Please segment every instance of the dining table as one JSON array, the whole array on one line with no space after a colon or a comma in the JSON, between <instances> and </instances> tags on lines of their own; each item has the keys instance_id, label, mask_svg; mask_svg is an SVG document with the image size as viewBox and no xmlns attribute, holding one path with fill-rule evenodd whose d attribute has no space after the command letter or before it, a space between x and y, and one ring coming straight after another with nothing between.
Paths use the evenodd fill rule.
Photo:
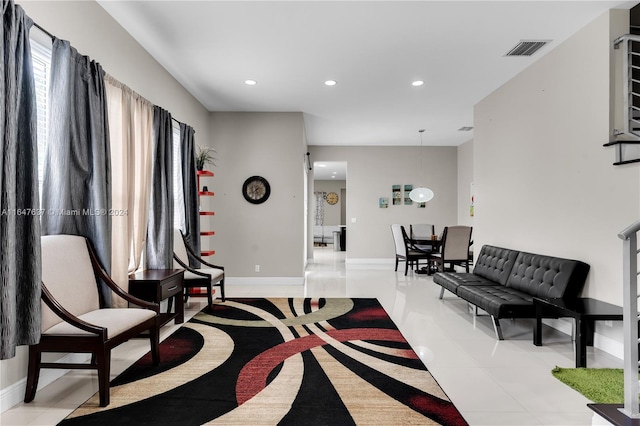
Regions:
<instances>
[{"instance_id":1,"label":"dining table","mask_svg":"<svg viewBox=\"0 0 640 426\"><path fill-rule=\"evenodd\" d=\"M416 246L425 245L429 245L433 248L429 251L433 253L438 253L442 244L442 239L420 238L414 238L409 239L412 245ZM427 266L424 266L415 270L415 273L419 274L423 274L430 275L433 273L430 262Z\"/></svg>"}]
</instances>

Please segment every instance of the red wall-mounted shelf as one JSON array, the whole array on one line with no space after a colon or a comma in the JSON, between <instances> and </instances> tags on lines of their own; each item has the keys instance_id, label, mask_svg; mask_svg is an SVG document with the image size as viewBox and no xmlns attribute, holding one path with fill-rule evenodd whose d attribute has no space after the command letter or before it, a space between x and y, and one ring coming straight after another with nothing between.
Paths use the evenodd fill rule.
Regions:
<instances>
[{"instance_id":1,"label":"red wall-mounted shelf","mask_svg":"<svg viewBox=\"0 0 640 426\"><path fill-rule=\"evenodd\" d=\"M206 170L197 171L198 196L215 196L214 192L210 191L203 191L200 182L200 177L213 177L214 173ZM212 236L216 233L212 230L205 230L200 232L200 236ZM210 256L215 254L215 250L201 250L201 256ZM215 212L211 211L200 211L199 214L201 216L211 216L215 215Z\"/></svg>"}]
</instances>

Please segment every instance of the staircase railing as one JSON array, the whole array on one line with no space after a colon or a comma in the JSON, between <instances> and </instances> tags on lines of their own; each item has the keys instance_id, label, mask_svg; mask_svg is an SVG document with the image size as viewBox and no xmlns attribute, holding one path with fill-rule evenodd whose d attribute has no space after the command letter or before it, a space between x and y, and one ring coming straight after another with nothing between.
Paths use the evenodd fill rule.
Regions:
<instances>
[{"instance_id":1,"label":"staircase railing","mask_svg":"<svg viewBox=\"0 0 640 426\"><path fill-rule=\"evenodd\" d=\"M640 55L640 36L628 34L618 38L613 42L613 47L622 51L622 72L621 79L623 108L622 129L613 129L612 135L615 139L603 145L608 146L616 146L616 160L615 165L625 164L640 161Z\"/></svg>"},{"instance_id":2,"label":"staircase railing","mask_svg":"<svg viewBox=\"0 0 640 426\"><path fill-rule=\"evenodd\" d=\"M639 320L638 309L638 292L637 288L638 280L638 231L640 231L640 221L636 221L617 235L623 240L623 315L624 351L624 406L621 410L625 415L631 418L640 418L640 409L638 398L640 391L640 383L638 379L639 356L638 324Z\"/></svg>"}]
</instances>

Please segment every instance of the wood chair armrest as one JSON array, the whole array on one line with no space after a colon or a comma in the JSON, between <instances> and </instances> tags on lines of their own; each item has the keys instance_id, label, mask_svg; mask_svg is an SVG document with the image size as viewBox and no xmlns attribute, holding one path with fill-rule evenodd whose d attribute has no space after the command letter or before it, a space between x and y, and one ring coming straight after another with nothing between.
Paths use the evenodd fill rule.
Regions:
<instances>
[{"instance_id":1,"label":"wood chair armrest","mask_svg":"<svg viewBox=\"0 0 640 426\"><path fill-rule=\"evenodd\" d=\"M106 340L107 332L107 328L97 326L84 321L72 314L59 304L46 287L44 283L42 283L41 294L42 299L49 308L59 317L66 322L84 331L98 335L104 340Z\"/></svg>"},{"instance_id":2,"label":"wood chair armrest","mask_svg":"<svg viewBox=\"0 0 640 426\"><path fill-rule=\"evenodd\" d=\"M204 278L210 278L210 275L199 271L193 268L186 264L185 264L174 252L173 257L178 263L178 264L186 270L196 275L201 276Z\"/></svg>"},{"instance_id":3,"label":"wood chair armrest","mask_svg":"<svg viewBox=\"0 0 640 426\"><path fill-rule=\"evenodd\" d=\"M224 267L222 266L216 265L206 261L200 257L200 255L194 252L190 245L185 243L185 247L191 256L193 256L196 260L205 265L211 268L219 269L224 271Z\"/></svg>"},{"instance_id":4,"label":"wood chair armrest","mask_svg":"<svg viewBox=\"0 0 640 426\"><path fill-rule=\"evenodd\" d=\"M97 272L99 276L118 296L135 305L144 308L152 310L158 314L160 311L160 305L154 302L150 302L136 297L126 292L116 283L112 279L106 272L100 264L91 244L87 238L86 240L88 249L93 268Z\"/></svg>"}]
</instances>

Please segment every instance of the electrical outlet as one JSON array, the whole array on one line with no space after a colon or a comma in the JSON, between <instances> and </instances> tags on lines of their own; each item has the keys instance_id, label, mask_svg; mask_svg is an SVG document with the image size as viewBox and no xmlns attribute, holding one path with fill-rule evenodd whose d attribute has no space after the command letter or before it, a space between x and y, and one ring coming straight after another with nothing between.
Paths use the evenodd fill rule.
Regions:
<instances>
[{"instance_id":1,"label":"electrical outlet","mask_svg":"<svg viewBox=\"0 0 640 426\"><path fill-rule=\"evenodd\" d=\"M611 320L605 320L604 322L606 326L611 327L613 327L613 321Z\"/></svg>"},{"instance_id":2,"label":"electrical outlet","mask_svg":"<svg viewBox=\"0 0 640 426\"><path fill-rule=\"evenodd\" d=\"M256 263L255 268L255 272L260 272L260 265L257 265Z\"/></svg>"}]
</instances>

